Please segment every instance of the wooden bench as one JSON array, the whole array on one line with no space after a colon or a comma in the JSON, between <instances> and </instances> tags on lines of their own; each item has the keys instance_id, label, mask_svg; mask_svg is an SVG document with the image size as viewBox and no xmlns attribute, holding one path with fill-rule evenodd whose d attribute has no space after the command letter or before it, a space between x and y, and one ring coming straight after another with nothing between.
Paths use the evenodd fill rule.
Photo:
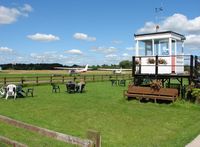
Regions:
<instances>
[{"instance_id":1,"label":"wooden bench","mask_svg":"<svg viewBox=\"0 0 200 147\"><path fill-rule=\"evenodd\" d=\"M147 99L153 99L155 103L157 99L160 100L168 100L173 102L177 99L178 95L178 91L177 89L167 88L161 88L158 90L153 89L150 87L144 87L129 85L128 90L124 90L124 94L123 92L124 97L131 98L135 98L140 100L144 98Z\"/></svg>"}]
</instances>

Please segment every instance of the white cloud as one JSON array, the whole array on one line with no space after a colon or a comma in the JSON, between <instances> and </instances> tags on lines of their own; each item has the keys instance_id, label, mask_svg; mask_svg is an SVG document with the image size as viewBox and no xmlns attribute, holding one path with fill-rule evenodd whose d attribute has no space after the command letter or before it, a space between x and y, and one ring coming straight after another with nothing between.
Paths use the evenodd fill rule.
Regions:
<instances>
[{"instance_id":1,"label":"white cloud","mask_svg":"<svg viewBox=\"0 0 200 147\"><path fill-rule=\"evenodd\" d=\"M128 47L125 49L131 51L135 50L135 47Z\"/></svg>"},{"instance_id":2,"label":"white cloud","mask_svg":"<svg viewBox=\"0 0 200 147\"><path fill-rule=\"evenodd\" d=\"M79 40L92 41L96 41L96 38L95 37L91 37L86 34L82 33L76 33L72 36L76 39Z\"/></svg>"},{"instance_id":3,"label":"white cloud","mask_svg":"<svg viewBox=\"0 0 200 147\"><path fill-rule=\"evenodd\" d=\"M24 7L21 8L21 11L28 12L32 12L33 10L33 8L28 4L24 4Z\"/></svg>"},{"instance_id":4,"label":"white cloud","mask_svg":"<svg viewBox=\"0 0 200 147\"><path fill-rule=\"evenodd\" d=\"M123 53L121 59L122 60L132 60L132 55L131 55L127 53Z\"/></svg>"},{"instance_id":5,"label":"white cloud","mask_svg":"<svg viewBox=\"0 0 200 147\"><path fill-rule=\"evenodd\" d=\"M30 56L32 58L32 62L33 61L37 63L64 63L67 59L68 61L68 57L64 56L63 55L56 52L55 52L49 51L51 52L37 53L31 53Z\"/></svg>"},{"instance_id":6,"label":"white cloud","mask_svg":"<svg viewBox=\"0 0 200 147\"><path fill-rule=\"evenodd\" d=\"M163 31L168 30L174 31L182 33L190 34L191 33L195 34L200 33L200 16L192 19L188 19L185 15L177 13L178 14L175 14L166 18L166 19L159 23L159 31ZM139 29L138 32L139 33L144 33L155 32L155 28L156 24L153 22L146 22L144 27Z\"/></svg>"},{"instance_id":7,"label":"white cloud","mask_svg":"<svg viewBox=\"0 0 200 147\"><path fill-rule=\"evenodd\" d=\"M0 52L9 53L13 52L13 49L6 47L0 47Z\"/></svg>"},{"instance_id":8,"label":"white cloud","mask_svg":"<svg viewBox=\"0 0 200 147\"><path fill-rule=\"evenodd\" d=\"M60 40L59 37L55 36L51 34L43 34L37 33L33 35L28 35L27 37L32 40L37 41L49 42L52 41Z\"/></svg>"},{"instance_id":9,"label":"white cloud","mask_svg":"<svg viewBox=\"0 0 200 147\"><path fill-rule=\"evenodd\" d=\"M114 44L120 44L124 42L120 40L114 40L110 42Z\"/></svg>"},{"instance_id":10,"label":"white cloud","mask_svg":"<svg viewBox=\"0 0 200 147\"><path fill-rule=\"evenodd\" d=\"M73 49L65 51L65 53L77 55L83 55L83 54L80 50L76 49Z\"/></svg>"},{"instance_id":11,"label":"white cloud","mask_svg":"<svg viewBox=\"0 0 200 147\"><path fill-rule=\"evenodd\" d=\"M23 16L28 16L28 13L32 11L32 7L30 5L26 4L21 8L9 8L4 6L0 6L0 24L10 24L15 22L16 20L17 22L18 17Z\"/></svg>"},{"instance_id":12,"label":"white cloud","mask_svg":"<svg viewBox=\"0 0 200 147\"><path fill-rule=\"evenodd\" d=\"M185 48L192 49L199 49L200 47L200 16L196 17L192 19L188 19L187 16L178 13L168 17L164 20L159 23L159 31L174 31L181 34L185 34L186 35ZM141 28L136 32L140 33L144 33L155 32L155 28L156 24L153 22L146 22L143 28Z\"/></svg>"},{"instance_id":13,"label":"white cloud","mask_svg":"<svg viewBox=\"0 0 200 147\"><path fill-rule=\"evenodd\" d=\"M119 56L115 54L110 54L105 56L107 58L117 58Z\"/></svg>"},{"instance_id":14,"label":"white cloud","mask_svg":"<svg viewBox=\"0 0 200 147\"><path fill-rule=\"evenodd\" d=\"M126 57L129 56L131 56L127 53L123 53L122 56Z\"/></svg>"},{"instance_id":15,"label":"white cloud","mask_svg":"<svg viewBox=\"0 0 200 147\"><path fill-rule=\"evenodd\" d=\"M93 47L91 50L95 52L98 52L106 54L110 54L115 52L118 50L114 47Z\"/></svg>"},{"instance_id":16,"label":"white cloud","mask_svg":"<svg viewBox=\"0 0 200 147\"><path fill-rule=\"evenodd\" d=\"M196 49L200 49L200 35L196 35L192 34L194 35L188 35L186 36L185 45L187 48Z\"/></svg>"},{"instance_id":17,"label":"white cloud","mask_svg":"<svg viewBox=\"0 0 200 147\"><path fill-rule=\"evenodd\" d=\"M105 58L105 62L107 62L109 64L115 64L119 63L120 59L118 55L114 54L108 54L110 55L106 55Z\"/></svg>"}]
</instances>

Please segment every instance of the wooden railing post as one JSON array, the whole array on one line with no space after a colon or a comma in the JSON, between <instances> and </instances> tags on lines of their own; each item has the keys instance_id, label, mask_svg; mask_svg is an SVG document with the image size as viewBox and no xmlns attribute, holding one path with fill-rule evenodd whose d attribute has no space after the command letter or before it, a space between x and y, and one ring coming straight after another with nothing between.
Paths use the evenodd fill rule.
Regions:
<instances>
[{"instance_id":1,"label":"wooden railing post","mask_svg":"<svg viewBox=\"0 0 200 147\"><path fill-rule=\"evenodd\" d=\"M157 77L158 73L158 55L156 55L155 66L155 74Z\"/></svg>"},{"instance_id":2,"label":"wooden railing post","mask_svg":"<svg viewBox=\"0 0 200 147\"><path fill-rule=\"evenodd\" d=\"M38 75L36 78L36 84L38 85L39 84L38 81Z\"/></svg>"},{"instance_id":3,"label":"wooden railing post","mask_svg":"<svg viewBox=\"0 0 200 147\"><path fill-rule=\"evenodd\" d=\"M193 77L193 55L190 55L190 75L189 84L191 84Z\"/></svg>"},{"instance_id":4,"label":"wooden railing post","mask_svg":"<svg viewBox=\"0 0 200 147\"><path fill-rule=\"evenodd\" d=\"M101 137L100 132L99 132L92 130L88 130L87 133L87 139L88 139L94 142L94 147L101 147Z\"/></svg>"},{"instance_id":5,"label":"wooden railing post","mask_svg":"<svg viewBox=\"0 0 200 147\"><path fill-rule=\"evenodd\" d=\"M95 75L93 75L93 81L95 81Z\"/></svg>"},{"instance_id":6,"label":"wooden railing post","mask_svg":"<svg viewBox=\"0 0 200 147\"><path fill-rule=\"evenodd\" d=\"M198 58L199 57L195 56L195 69L194 67L195 71L194 73L196 78L198 75Z\"/></svg>"},{"instance_id":7,"label":"wooden railing post","mask_svg":"<svg viewBox=\"0 0 200 147\"><path fill-rule=\"evenodd\" d=\"M52 83L52 78L54 77L50 76L50 83Z\"/></svg>"},{"instance_id":8,"label":"wooden railing post","mask_svg":"<svg viewBox=\"0 0 200 147\"><path fill-rule=\"evenodd\" d=\"M21 77L21 83L23 86L24 81L23 77Z\"/></svg>"},{"instance_id":9,"label":"wooden railing post","mask_svg":"<svg viewBox=\"0 0 200 147\"><path fill-rule=\"evenodd\" d=\"M132 77L134 77L136 68L135 60L135 56L133 56L132 59Z\"/></svg>"},{"instance_id":10,"label":"wooden railing post","mask_svg":"<svg viewBox=\"0 0 200 147\"><path fill-rule=\"evenodd\" d=\"M62 76L62 83L64 83L64 76Z\"/></svg>"},{"instance_id":11,"label":"wooden railing post","mask_svg":"<svg viewBox=\"0 0 200 147\"><path fill-rule=\"evenodd\" d=\"M6 81L6 77L4 77L4 84L5 86L7 82Z\"/></svg>"}]
</instances>

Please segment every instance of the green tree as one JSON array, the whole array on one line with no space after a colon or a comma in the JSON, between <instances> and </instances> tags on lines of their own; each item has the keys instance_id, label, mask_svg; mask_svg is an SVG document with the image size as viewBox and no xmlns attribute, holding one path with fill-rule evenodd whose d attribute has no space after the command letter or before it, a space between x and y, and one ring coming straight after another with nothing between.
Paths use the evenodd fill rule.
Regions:
<instances>
[{"instance_id":1,"label":"green tree","mask_svg":"<svg viewBox=\"0 0 200 147\"><path fill-rule=\"evenodd\" d=\"M119 65L120 67L125 68L131 68L132 66L132 61L126 60L124 60L120 62Z\"/></svg>"}]
</instances>

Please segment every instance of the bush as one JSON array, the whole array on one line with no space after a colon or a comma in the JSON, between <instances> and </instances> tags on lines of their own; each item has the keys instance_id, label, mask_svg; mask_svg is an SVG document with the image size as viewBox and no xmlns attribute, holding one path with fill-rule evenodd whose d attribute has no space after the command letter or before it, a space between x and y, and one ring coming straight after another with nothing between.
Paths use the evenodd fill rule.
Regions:
<instances>
[{"instance_id":1,"label":"bush","mask_svg":"<svg viewBox=\"0 0 200 147\"><path fill-rule=\"evenodd\" d=\"M167 61L164 59L160 58L159 60L158 58L158 63L161 64L167 64Z\"/></svg>"},{"instance_id":2,"label":"bush","mask_svg":"<svg viewBox=\"0 0 200 147\"><path fill-rule=\"evenodd\" d=\"M194 88L193 90L192 88L192 93L191 94L195 99L195 103L200 104L200 89L198 88Z\"/></svg>"},{"instance_id":3,"label":"bush","mask_svg":"<svg viewBox=\"0 0 200 147\"><path fill-rule=\"evenodd\" d=\"M154 64L155 63L155 59L153 58L148 58L147 63L150 64Z\"/></svg>"}]
</instances>

